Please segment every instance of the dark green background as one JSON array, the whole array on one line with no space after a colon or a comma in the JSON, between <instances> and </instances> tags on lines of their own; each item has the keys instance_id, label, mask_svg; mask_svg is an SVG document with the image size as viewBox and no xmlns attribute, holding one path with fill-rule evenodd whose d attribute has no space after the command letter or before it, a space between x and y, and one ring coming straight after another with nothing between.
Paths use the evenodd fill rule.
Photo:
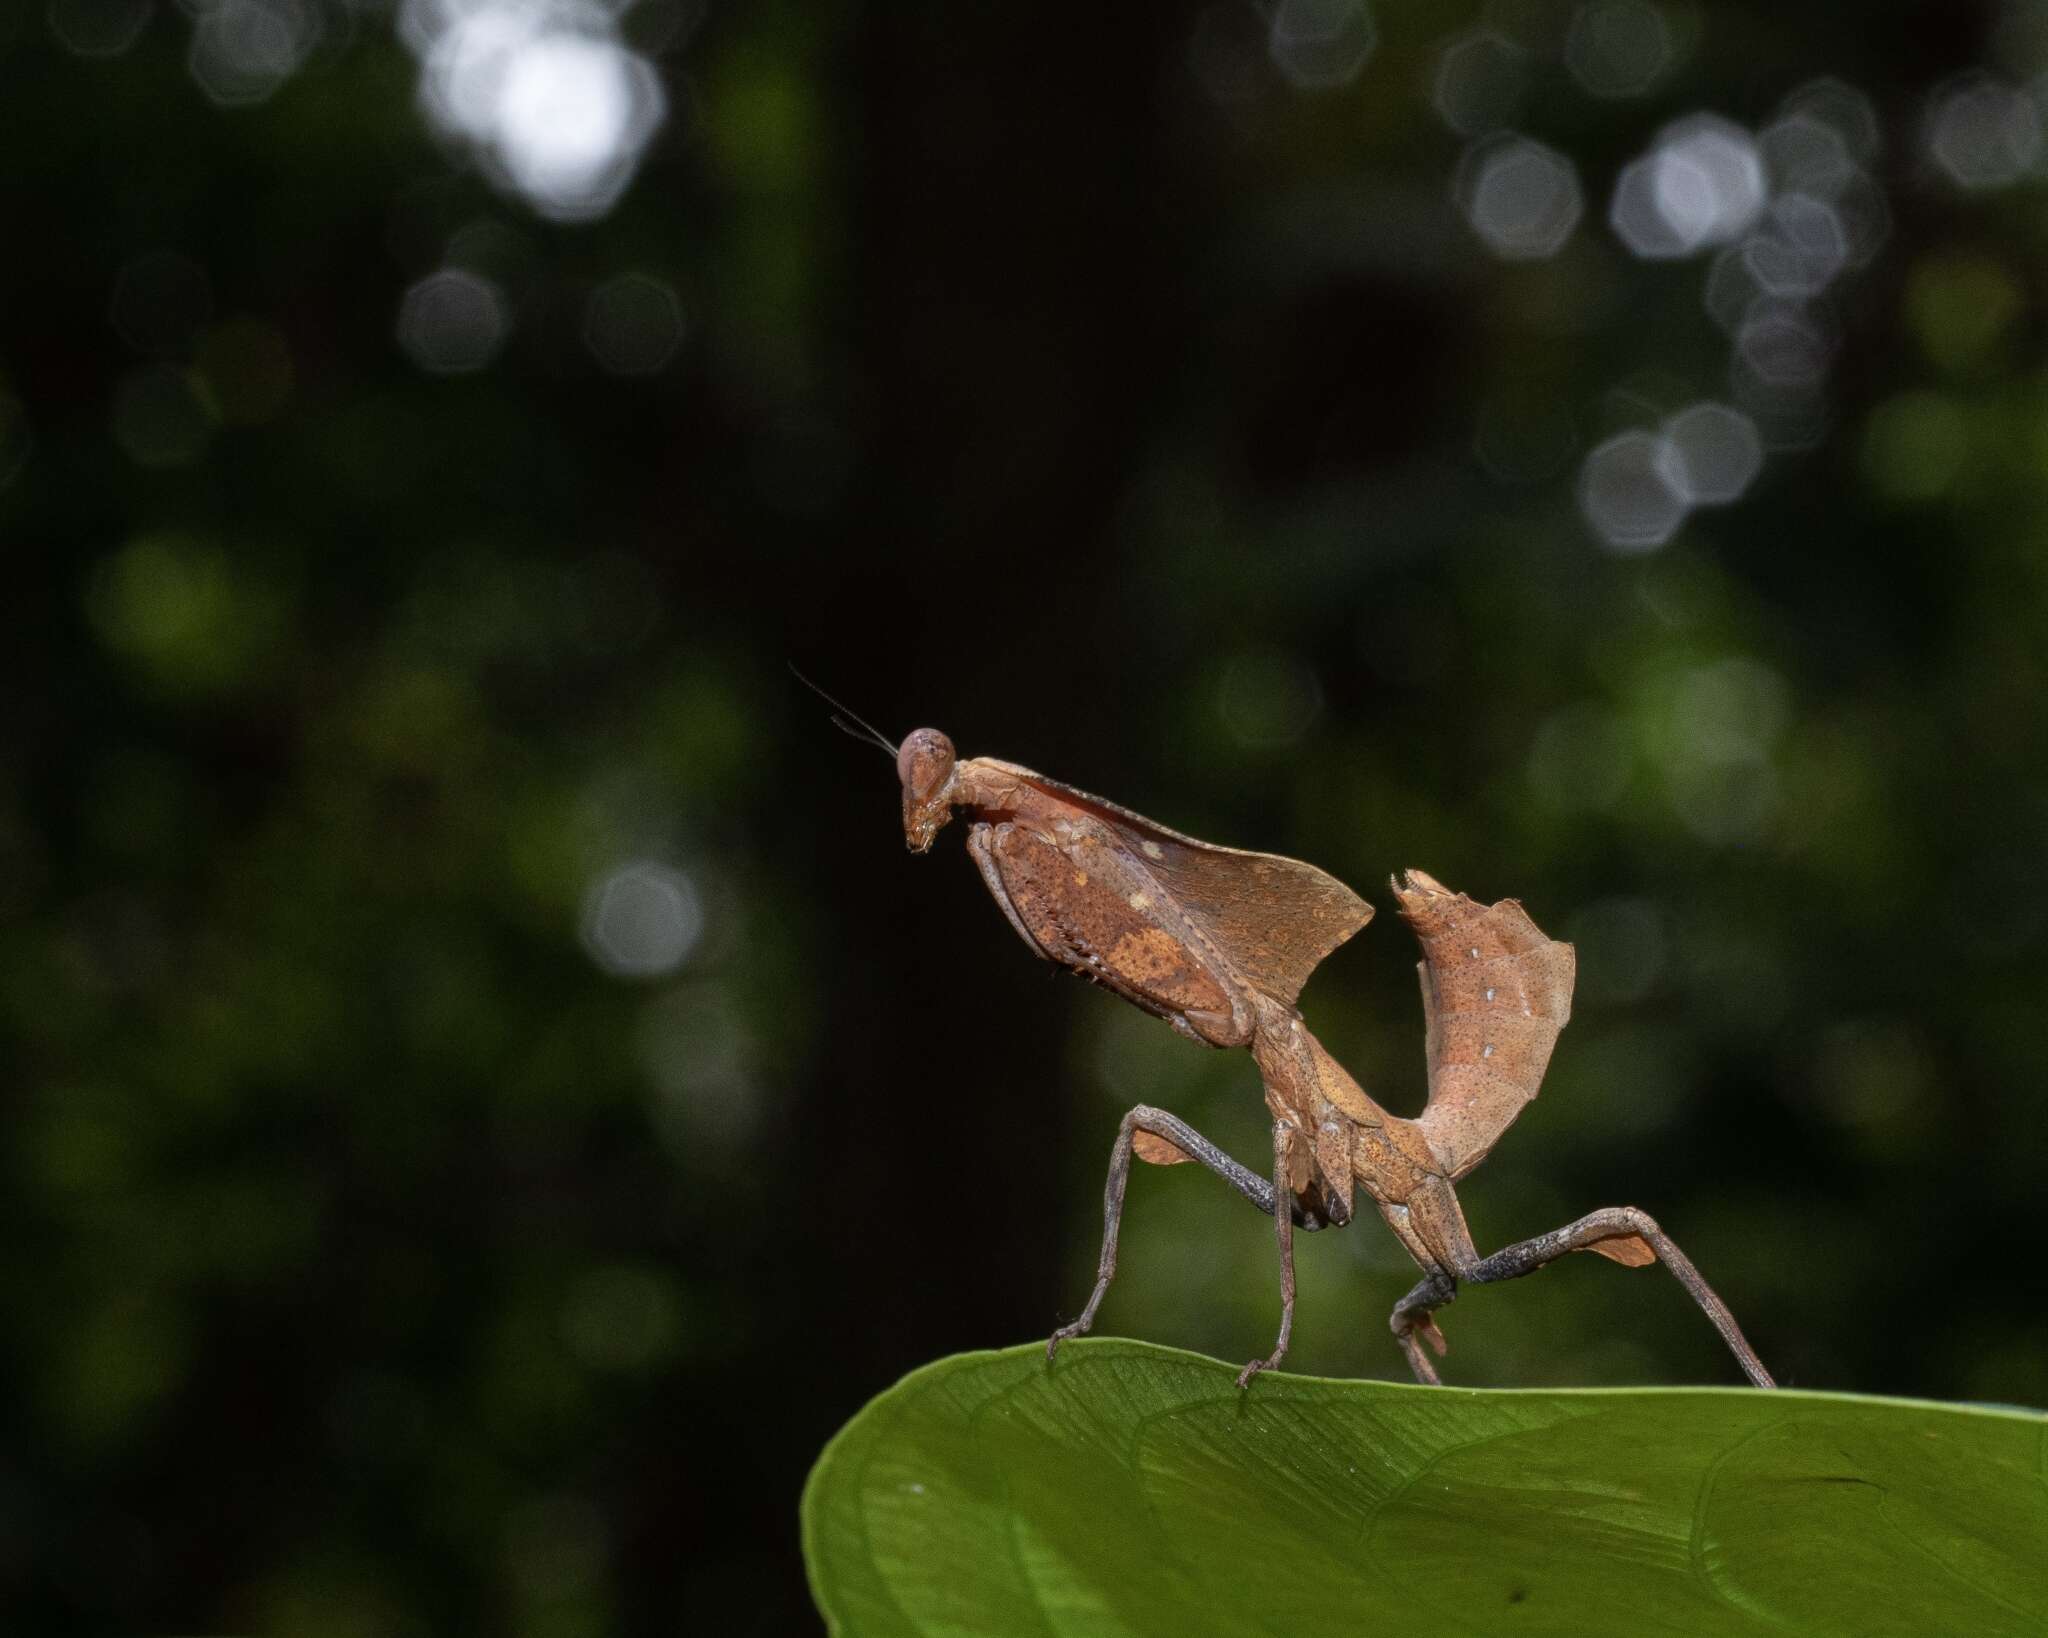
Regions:
<instances>
[{"instance_id":1,"label":"dark green background","mask_svg":"<svg viewBox=\"0 0 2048 1638\"><path fill-rule=\"evenodd\" d=\"M1893 1393L2048 1402L2040 962L2048 922L2043 185L1961 191L1921 151L1928 94L1973 65L2021 82L2048 65L2024 8L1719 6L1675 13L1690 51L1646 98L1591 98L1557 59L1568 8L1503 11L1533 55L1521 126L1577 163L1587 214L1556 260L1494 259L1453 204L1461 144L1430 109L1431 74L1471 7L1380 5L1378 50L1350 87L1306 92L1273 73L1249 8L830 5L648 7L671 117L617 208L586 225L550 224L435 144L387 14L337 11L307 64L261 106L218 109L186 72L190 19L162 4L124 55L74 57L29 6L0 19L0 526L7 636L0 685L0 1599L11 1631L804 1631L794 1504L808 1462L852 1408L918 1362L1040 1335L1078 1308L1094 1258L1099 1175L1122 1106L1162 1102L1253 1160L1266 1142L1253 1072L1031 962L947 834L927 861L903 853L893 772L790 680L791 659L893 734L923 722L1219 841L1307 856L1376 898L1384 916L1304 996L1318 1033L1393 1108L1420 1102L1420 1008L1385 876L1413 864L1485 899L1513 895L1581 953L1579 1005L1541 1099L1465 1191L1483 1248L1625 1200L1660 1217L1790 1382ZM1600 438L1726 388L1728 344L1701 307L1705 261L1638 262L1604 224L1615 173L1672 117L1706 107L1752 125L1823 72L1873 98L1891 237L1827 303L1840 333L1821 436L1649 554L1608 553L1580 517L1571 473ZM1546 1385L1734 1380L1733 1366L1673 1282L1588 1258L1450 1310L1450 1380ZM1192 1169L1140 1175L1106 1329L1243 1358L1268 1345L1275 1306L1268 1225ZM1306 1242L1295 1365L1331 1374L1399 1374L1383 1316L1410 1276L1369 1222ZM705 917L689 961L654 980L608 976L578 938L593 881L636 857L688 872ZM486 370L424 374L394 340L405 290L457 253L511 294L517 322ZM581 339L590 291L636 270L676 287L689 327L673 363L644 380L606 374ZM140 338L112 320L122 269L167 249L204 271L204 302ZM116 434L122 404L169 379L202 411L178 461L140 463ZM1511 482L1474 456L1485 428L1550 458Z\"/></svg>"}]
</instances>

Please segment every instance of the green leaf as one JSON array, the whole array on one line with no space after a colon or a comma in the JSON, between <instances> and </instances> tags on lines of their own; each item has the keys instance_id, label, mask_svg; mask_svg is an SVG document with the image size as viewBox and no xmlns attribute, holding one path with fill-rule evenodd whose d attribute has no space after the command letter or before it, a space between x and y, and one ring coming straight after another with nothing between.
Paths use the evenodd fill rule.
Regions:
<instances>
[{"instance_id":1,"label":"green leaf","mask_svg":"<svg viewBox=\"0 0 2048 1638\"><path fill-rule=\"evenodd\" d=\"M1810 1392L1733 1389L1498 1391L1264 1375L1240 1395L1231 1365L1173 1350L1116 1340L1069 1343L1050 1370L1040 1345L949 1358L915 1372L857 1414L821 1455L803 1497L804 1545L814 1593L832 1632L851 1635L1283 1635L1572 1634L2039 1634L2048 1631L2048 1419L2037 1413Z\"/></svg>"}]
</instances>

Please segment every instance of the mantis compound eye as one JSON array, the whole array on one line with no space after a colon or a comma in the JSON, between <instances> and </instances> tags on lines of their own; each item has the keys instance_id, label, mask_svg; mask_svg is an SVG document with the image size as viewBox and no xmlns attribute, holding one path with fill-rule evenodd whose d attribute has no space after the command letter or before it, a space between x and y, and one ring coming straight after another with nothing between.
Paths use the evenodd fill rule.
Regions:
<instances>
[{"instance_id":1,"label":"mantis compound eye","mask_svg":"<svg viewBox=\"0 0 2048 1638\"><path fill-rule=\"evenodd\" d=\"M944 784L952 772L956 758L954 746L945 734L935 729L921 728L906 736L898 752L897 765L906 800L928 801Z\"/></svg>"},{"instance_id":2,"label":"mantis compound eye","mask_svg":"<svg viewBox=\"0 0 2048 1638\"><path fill-rule=\"evenodd\" d=\"M951 740L938 730L926 728L913 731L902 743L897 759L902 788L906 844L918 854L928 850L938 830L949 821L953 813L947 797L957 757Z\"/></svg>"}]
</instances>

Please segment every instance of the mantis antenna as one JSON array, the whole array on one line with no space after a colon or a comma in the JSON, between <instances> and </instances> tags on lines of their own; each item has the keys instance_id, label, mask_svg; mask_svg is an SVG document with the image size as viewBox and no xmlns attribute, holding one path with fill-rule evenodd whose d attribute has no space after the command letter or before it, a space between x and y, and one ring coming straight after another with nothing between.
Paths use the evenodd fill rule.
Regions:
<instances>
[{"instance_id":1,"label":"mantis antenna","mask_svg":"<svg viewBox=\"0 0 2048 1638\"><path fill-rule=\"evenodd\" d=\"M878 745L893 761L898 755L898 745L813 682L791 663L787 667L797 679L834 709L830 721L851 737Z\"/></svg>"}]
</instances>

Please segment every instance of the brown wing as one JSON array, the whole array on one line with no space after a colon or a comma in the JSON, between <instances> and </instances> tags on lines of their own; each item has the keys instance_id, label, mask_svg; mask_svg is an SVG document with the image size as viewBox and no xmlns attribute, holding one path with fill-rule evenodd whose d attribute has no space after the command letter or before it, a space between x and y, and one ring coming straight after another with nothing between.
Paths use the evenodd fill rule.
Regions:
<instances>
[{"instance_id":1,"label":"brown wing","mask_svg":"<svg viewBox=\"0 0 2048 1638\"><path fill-rule=\"evenodd\" d=\"M1234 1006L1231 991L1236 981L1211 969L1186 926L1153 878L1124 856L1124 842L1088 818L1069 828L1087 831L1055 843L1013 824L997 827L989 849L1009 907L1020 928L1045 956L1106 985L1146 1011L1175 1022L1192 1035L1218 1046L1243 1045L1251 1036L1250 1010Z\"/></svg>"},{"instance_id":2,"label":"brown wing","mask_svg":"<svg viewBox=\"0 0 2048 1638\"><path fill-rule=\"evenodd\" d=\"M1315 967L1370 920L1373 907L1329 874L1304 862L1280 856L1225 848L1190 838L1109 801L1014 765L1000 764L1022 781L1087 811L1125 838L1135 855L1254 986L1281 1004L1292 1006Z\"/></svg>"},{"instance_id":3,"label":"brown wing","mask_svg":"<svg viewBox=\"0 0 2048 1638\"><path fill-rule=\"evenodd\" d=\"M1573 947L1547 938L1514 899L1486 906L1445 888L1422 871L1410 870L1407 884L1393 883L1401 911L1423 947L1419 971L1425 1015L1429 1090L1428 1107L1417 1122L1454 1181L1477 1165L1538 1090L1559 1032L1568 1021L1576 966Z\"/></svg>"}]
</instances>

